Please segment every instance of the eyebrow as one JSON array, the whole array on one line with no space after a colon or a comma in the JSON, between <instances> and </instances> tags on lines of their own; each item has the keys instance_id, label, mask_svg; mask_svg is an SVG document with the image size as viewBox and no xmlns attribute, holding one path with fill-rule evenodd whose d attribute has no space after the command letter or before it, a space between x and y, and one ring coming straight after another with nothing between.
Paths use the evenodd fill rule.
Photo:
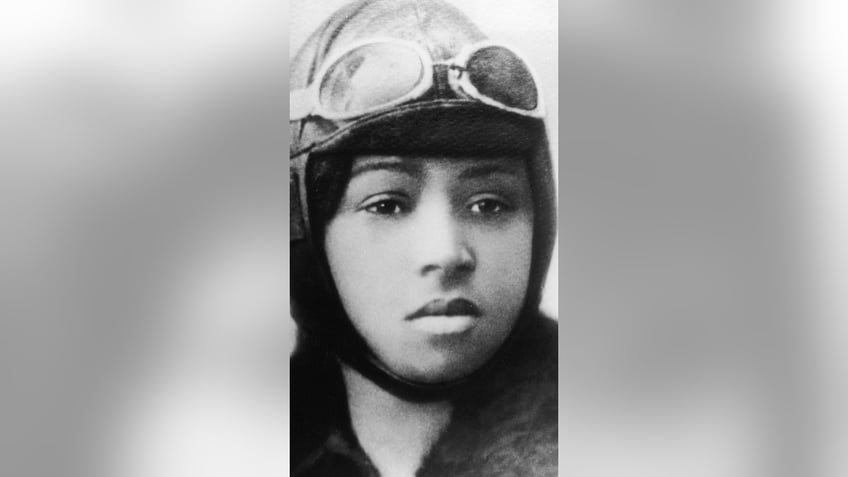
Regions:
<instances>
[{"instance_id":1,"label":"eyebrow","mask_svg":"<svg viewBox=\"0 0 848 477\"><path fill-rule=\"evenodd\" d=\"M375 160L362 163L362 162L354 164L351 174L351 179L366 172L377 171L391 171L400 173L414 177L420 175L421 166L414 161L410 161L388 159L384 160Z\"/></svg>"},{"instance_id":2,"label":"eyebrow","mask_svg":"<svg viewBox=\"0 0 848 477\"><path fill-rule=\"evenodd\" d=\"M459 176L459 180L464 180L485 177L495 174L503 174L515 177L518 177L520 168L516 165L512 164L505 164L501 162L494 163L474 165L462 171Z\"/></svg>"}]
</instances>

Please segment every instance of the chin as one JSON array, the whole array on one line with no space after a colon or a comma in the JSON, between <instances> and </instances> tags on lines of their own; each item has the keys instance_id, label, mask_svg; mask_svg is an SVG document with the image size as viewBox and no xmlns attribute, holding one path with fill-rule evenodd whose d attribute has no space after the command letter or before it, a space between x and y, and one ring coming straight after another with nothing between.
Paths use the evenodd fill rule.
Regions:
<instances>
[{"instance_id":1,"label":"chin","mask_svg":"<svg viewBox=\"0 0 848 477\"><path fill-rule=\"evenodd\" d=\"M407 379L417 382L431 384L453 381L461 379L473 373L480 366L469 367L467 361L458 363L444 363L434 364L430 366L418 366L405 370L400 370L399 374Z\"/></svg>"}]
</instances>

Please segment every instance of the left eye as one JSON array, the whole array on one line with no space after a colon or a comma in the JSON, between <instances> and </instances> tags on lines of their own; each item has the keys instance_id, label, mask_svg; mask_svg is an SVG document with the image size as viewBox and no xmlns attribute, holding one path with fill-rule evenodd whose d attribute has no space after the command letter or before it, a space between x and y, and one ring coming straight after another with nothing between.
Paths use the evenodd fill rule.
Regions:
<instances>
[{"instance_id":1,"label":"left eye","mask_svg":"<svg viewBox=\"0 0 848 477\"><path fill-rule=\"evenodd\" d=\"M498 200L489 198L490 199L482 199L472 203L469 207L469 209L473 214L486 215L497 214L506 211L508 207L505 203Z\"/></svg>"}]
</instances>

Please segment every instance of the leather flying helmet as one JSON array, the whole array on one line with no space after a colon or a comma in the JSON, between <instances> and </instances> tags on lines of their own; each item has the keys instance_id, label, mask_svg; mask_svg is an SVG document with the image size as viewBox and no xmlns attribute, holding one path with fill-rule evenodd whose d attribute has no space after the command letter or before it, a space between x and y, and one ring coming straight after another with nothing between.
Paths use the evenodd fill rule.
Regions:
<instances>
[{"instance_id":1,"label":"leather flying helmet","mask_svg":"<svg viewBox=\"0 0 848 477\"><path fill-rule=\"evenodd\" d=\"M291 309L300 331L300 346L307 344L321 346L385 389L404 398L417 401L445 399L483 375L506 354L528 320L536 316L555 237L555 190L544 120L544 106L535 76L520 54L507 46L490 41L460 10L440 0L363 0L348 5L337 11L310 36L290 66L290 195ZM524 310L513 331L489 363L463 379L443 383L417 383L394 374L372 352L347 317L329 271L323 245L324 226L332 216L348 180L352 156L365 154L516 155L526 158L534 205L533 255Z\"/></svg>"}]
</instances>

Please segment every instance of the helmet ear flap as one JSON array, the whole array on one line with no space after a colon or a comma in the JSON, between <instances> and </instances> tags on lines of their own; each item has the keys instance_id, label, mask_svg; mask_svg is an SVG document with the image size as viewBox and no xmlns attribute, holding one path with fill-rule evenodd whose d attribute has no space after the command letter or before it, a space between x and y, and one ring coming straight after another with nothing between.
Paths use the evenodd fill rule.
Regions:
<instances>
[{"instance_id":1,"label":"helmet ear flap","mask_svg":"<svg viewBox=\"0 0 848 477\"><path fill-rule=\"evenodd\" d=\"M331 218L345 188L350 164L344 156L335 155L319 156L305 154L292 159L290 167L290 290L291 314L301 327L317 336L329 337L337 335L344 329L348 336L356 336L347 320L336 290L323 248L323 229Z\"/></svg>"},{"instance_id":2,"label":"helmet ear flap","mask_svg":"<svg viewBox=\"0 0 848 477\"><path fill-rule=\"evenodd\" d=\"M328 299L325 281L320 271L319 259L314 252L307 240L290 241L290 252L291 256L290 271L291 314L299 326L317 336L326 336L333 328L333 324L329 322L339 315L329 306L332 301Z\"/></svg>"}]
</instances>

